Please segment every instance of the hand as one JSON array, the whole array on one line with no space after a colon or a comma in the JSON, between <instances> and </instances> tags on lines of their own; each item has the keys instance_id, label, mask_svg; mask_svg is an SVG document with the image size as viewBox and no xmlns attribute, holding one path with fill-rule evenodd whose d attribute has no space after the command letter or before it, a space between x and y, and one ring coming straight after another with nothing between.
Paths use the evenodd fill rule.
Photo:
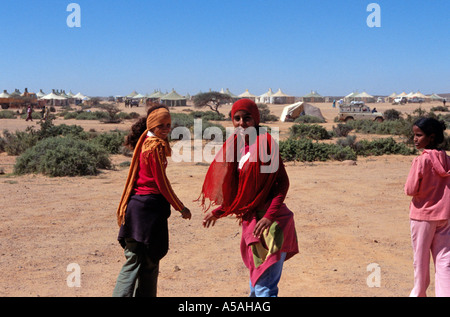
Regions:
<instances>
[{"instance_id":1,"label":"hand","mask_svg":"<svg viewBox=\"0 0 450 317\"><path fill-rule=\"evenodd\" d=\"M260 238L264 230L270 228L271 224L272 226L273 221L272 221L267 218L264 217L258 221L253 232L253 235L258 238Z\"/></svg>"},{"instance_id":2,"label":"hand","mask_svg":"<svg viewBox=\"0 0 450 317\"><path fill-rule=\"evenodd\" d=\"M190 221L191 217L191 213L190 210L186 207L185 206L181 212L182 218L185 219L189 219Z\"/></svg>"},{"instance_id":3,"label":"hand","mask_svg":"<svg viewBox=\"0 0 450 317\"><path fill-rule=\"evenodd\" d=\"M210 225L213 226L218 218L214 216L212 212L208 212L205 216L203 220L203 227L208 228L209 228Z\"/></svg>"}]
</instances>

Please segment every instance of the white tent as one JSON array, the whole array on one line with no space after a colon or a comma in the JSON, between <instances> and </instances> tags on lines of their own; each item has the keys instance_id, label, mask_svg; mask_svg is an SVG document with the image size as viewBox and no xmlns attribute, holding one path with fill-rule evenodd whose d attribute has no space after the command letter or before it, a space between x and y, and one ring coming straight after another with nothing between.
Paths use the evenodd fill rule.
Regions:
<instances>
[{"instance_id":1,"label":"white tent","mask_svg":"<svg viewBox=\"0 0 450 317\"><path fill-rule=\"evenodd\" d=\"M420 92L419 90L417 93L416 91L416 93L411 96L414 97L425 99L424 100L429 99L430 98Z\"/></svg>"},{"instance_id":2,"label":"white tent","mask_svg":"<svg viewBox=\"0 0 450 317\"><path fill-rule=\"evenodd\" d=\"M138 94L131 98L134 99L142 99L146 97L146 96L139 93L140 94Z\"/></svg>"},{"instance_id":3,"label":"white tent","mask_svg":"<svg viewBox=\"0 0 450 317\"><path fill-rule=\"evenodd\" d=\"M238 97L243 98L247 98L251 99L255 101L255 99L258 97L255 95L251 94L248 90L247 88L246 91L238 96Z\"/></svg>"},{"instance_id":4,"label":"white tent","mask_svg":"<svg viewBox=\"0 0 450 317\"><path fill-rule=\"evenodd\" d=\"M353 92L345 96L344 99L346 102L351 101L353 101L355 99L355 95L356 97L359 93L356 91L357 92Z\"/></svg>"},{"instance_id":5,"label":"white tent","mask_svg":"<svg viewBox=\"0 0 450 317\"><path fill-rule=\"evenodd\" d=\"M68 99L64 97L57 95L53 90L52 93L50 93L41 98L41 99L46 100L51 103L49 104L55 106L67 105L68 103Z\"/></svg>"},{"instance_id":6,"label":"white tent","mask_svg":"<svg viewBox=\"0 0 450 317\"><path fill-rule=\"evenodd\" d=\"M45 96L46 95L42 90L41 88L40 90L36 95L38 99L39 97L39 99Z\"/></svg>"},{"instance_id":7,"label":"white tent","mask_svg":"<svg viewBox=\"0 0 450 317\"><path fill-rule=\"evenodd\" d=\"M136 91L133 91L133 92L127 95L126 98L132 98L138 94Z\"/></svg>"},{"instance_id":8,"label":"white tent","mask_svg":"<svg viewBox=\"0 0 450 317\"><path fill-rule=\"evenodd\" d=\"M273 96L274 94L271 88L269 88L269 90L265 93L259 96L259 102L264 103L273 103Z\"/></svg>"},{"instance_id":9,"label":"white tent","mask_svg":"<svg viewBox=\"0 0 450 317\"><path fill-rule=\"evenodd\" d=\"M0 94L0 98L9 98L10 96L11 95L7 93L7 90L5 90L1 93Z\"/></svg>"},{"instance_id":10,"label":"white tent","mask_svg":"<svg viewBox=\"0 0 450 317\"><path fill-rule=\"evenodd\" d=\"M222 87L220 93L228 96L234 101L234 100L238 100L239 98L239 97L232 93L229 89L228 87L225 91Z\"/></svg>"},{"instance_id":11,"label":"white tent","mask_svg":"<svg viewBox=\"0 0 450 317\"><path fill-rule=\"evenodd\" d=\"M74 99L85 100L90 100L90 98L84 95L80 92L73 96Z\"/></svg>"},{"instance_id":12,"label":"white tent","mask_svg":"<svg viewBox=\"0 0 450 317\"><path fill-rule=\"evenodd\" d=\"M356 100L360 100L366 102L374 102L375 100L375 98L371 95L366 92L362 92L352 97Z\"/></svg>"},{"instance_id":13,"label":"white tent","mask_svg":"<svg viewBox=\"0 0 450 317\"><path fill-rule=\"evenodd\" d=\"M428 97L433 101L439 100L440 101L444 100L445 98L442 97L434 93Z\"/></svg>"},{"instance_id":14,"label":"white tent","mask_svg":"<svg viewBox=\"0 0 450 317\"><path fill-rule=\"evenodd\" d=\"M41 99L48 100L64 100L68 99L64 97L58 95L53 92L51 93L50 93L42 97Z\"/></svg>"},{"instance_id":15,"label":"white tent","mask_svg":"<svg viewBox=\"0 0 450 317\"><path fill-rule=\"evenodd\" d=\"M304 102L298 102L284 107L282 113L280 117L280 121L285 122L285 121L294 120L297 118L302 115L308 115L317 117L322 119L325 120L319 108L316 107Z\"/></svg>"},{"instance_id":16,"label":"white tent","mask_svg":"<svg viewBox=\"0 0 450 317\"><path fill-rule=\"evenodd\" d=\"M281 88L279 88L277 92L274 94L273 95L273 103L276 104L285 104L294 102L295 98L295 97L287 95L281 91Z\"/></svg>"}]
</instances>

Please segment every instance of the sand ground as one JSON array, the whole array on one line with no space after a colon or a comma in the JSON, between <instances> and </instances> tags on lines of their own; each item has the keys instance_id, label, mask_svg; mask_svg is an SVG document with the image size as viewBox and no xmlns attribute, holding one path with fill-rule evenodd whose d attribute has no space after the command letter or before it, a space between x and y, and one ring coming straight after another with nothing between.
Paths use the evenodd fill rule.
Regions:
<instances>
[{"instance_id":1,"label":"sand ground","mask_svg":"<svg viewBox=\"0 0 450 317\"><path fill-rule=\"evenodd\" d=\"M340 297L401 297L408 296L413 283L412 251L410 239L408 209L410 198L404 195L403 187L413 156L387 156L358 158L357 162L285 163L291 184L285 203L294 212L300 253L285 263L278 296L287 297L335 296ZM115 214L127 173L127 168L104 171L98 176L52 178L39 175L17 176L10 174L16 158L1 153L0 166L7 173L0 176L1 193L0 198L0 296L9 297L23 296L104 297L111 296L117 275L124 261L123 251L116 240L118 230ZM190 221L184 220L174 211L169 219L170 251L160 264L158 295L166 297L227 297L248 296L248 272L241 260L239 251L240 227L234 218L220 219L213 228L206 229L201 226L203 215L195 200L198 196L208 164L192 162L175 163L169 160L167 172L176 193L191 210L193 215ZM64 120L59 118L54 123L79 124L87 130L108 131L117 128L126 130L132 125L131 121L115 125L102 124L97 121ZM12 131L37 124L18 119L1 119L0 128ZM330 103L318 104L327 120L325 127L330 130L337 112ZM69 287L72 268L73 263L78 264L81 274L80 287ZM276 122L269 125L280 127L282 139L291 123ZM394 106L401 112L410 113L419 105ZM131 158L115 154L112 158L117 165ZM271 112L279 116L283 107L279 105L270 105ZM381 111L395 107L389 104L376 104L377 109ZM144 113L144 107L124 110ZM428 296L434 296L434 284L432 280ZM422 104L424 110L438 104ZM379 271L379 279L371 279ZM225 107L221 110L225 113L230 110ZM180 108L173 111L186 111Z\"/></svg>"}]
</instances>

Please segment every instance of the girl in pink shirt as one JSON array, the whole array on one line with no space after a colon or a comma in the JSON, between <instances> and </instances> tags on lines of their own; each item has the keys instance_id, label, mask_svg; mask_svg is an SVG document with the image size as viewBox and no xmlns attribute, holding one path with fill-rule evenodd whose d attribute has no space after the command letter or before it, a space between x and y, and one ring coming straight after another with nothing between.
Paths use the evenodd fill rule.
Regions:
<instances>
[{"instance_id":1,"label":"girl in pink shirt","mask_svg":"<svg viewBox=\"0 0 450 317\"><path fill-rule=\"evenodd\" d=\"M411 236L414 255L414 287L409 296L426 296L426 291L430 282L430 250L435 264L435 293L437 297L450 297L450 172L450 158L444 150L440 150L439 146L444 140L445 124L433 118L421 118L414 123L413 127L415 147L423 150L422 154L414 159L404 188L407 195L412 196L410 211Z\"/></svg>"}]
</instances>

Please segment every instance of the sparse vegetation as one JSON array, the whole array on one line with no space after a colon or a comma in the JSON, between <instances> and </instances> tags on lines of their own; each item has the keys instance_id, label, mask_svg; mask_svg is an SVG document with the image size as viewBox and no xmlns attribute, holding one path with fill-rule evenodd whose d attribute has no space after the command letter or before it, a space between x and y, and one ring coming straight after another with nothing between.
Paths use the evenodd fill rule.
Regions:
<instances>
[{"instance_id":1,"label":"sparse vegetation","mask_svg":"<svg viewBox=\"0 0 450 317\"><path fill-rule=\"evenodd\" d=\"M382 122L364 121L353 121L345 123L339 123L329 131L309 118L302 117L302 122L296 122L290 127L288 139L280 141L280 154L285 161L301 161L356 160L358 156L375 156L387 154L413 155L417 153L412 145L412 125L418 116L433 116L450 126L450 114L427 112L419 108L404 117L398 110L392 109L385 112L386 120ZM127 132L113 131L105 133L98 133L94 130L86 132L81 126L61 124L56 126L51 120L40 121L40 130L30 126L24 131L12 132L5 130L0 138L0 151L19 156L14 169L15 173L42 173L46 175L57 176L96 175L102 168L111 168L108 154L120 154L131 156L130 152L124 151L123 143ZM218 126L225 140L226 132L224 127L211 122L225 120L225 116L212 111L192 111L188 113L172 113L172 128L185 127L189 129L192 137L205 137L205 129ZM138 113L118 113L113 109L109 115L106 111L78 112L64 112L64 118L107 120L112 119L128 119L136 117ZM261 114L262 122L275 120L266 104L258 104ZM362 134L392 135L398 137L385 137L372 140L358 140L357 135L350 135L351 132ZM194 135L194 119L202 119L202 136ZM0 118L16 118L18 113L6 110L0 112ZM450 150L450 137L446 134L446 142L443 146L444 149ZM434 111L441 111L445 110L435 106ZM395 141L403 137L403 142ZM337 138L334 143L333 138Z\"/></svg>"},{"instance_id":2,"label":"sparse vegetation","mask_svg":"<svg viewBox=\"0 0 450 317\"><path fill-rule=\"evenodd\" d=\"M57 136L43 139L27 150L18 158L14 167L14 174L40 173L49 176L59 177L64 176L74 176L97 175L100 169L108 169L112 168L112 164L105 149L100 146L87 141L72 137L65 137Z\"/></svg>"}]
</instances>

